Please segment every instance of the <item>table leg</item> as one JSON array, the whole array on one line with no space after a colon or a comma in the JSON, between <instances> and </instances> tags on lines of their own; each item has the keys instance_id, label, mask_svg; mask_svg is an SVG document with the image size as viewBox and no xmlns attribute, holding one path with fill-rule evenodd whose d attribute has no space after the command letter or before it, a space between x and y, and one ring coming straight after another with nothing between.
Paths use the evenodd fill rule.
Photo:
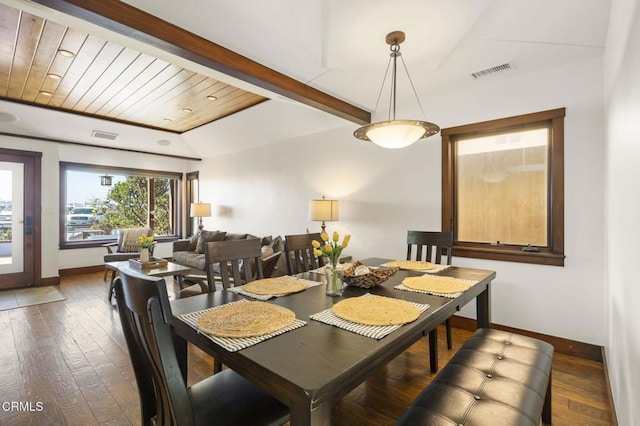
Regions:
<instances>
[{"instance_id":1,"label":"table leg","mask_svg":"<svg viewBox=\"0 0 640 426\"><path fill-rule=\"evenodd\" d=\"M437 328L435 328L429 332L429 342L430 364L430 368L432 373L436 373L438 370L438 347Z\"/></svg>"},{"instance_id":2,"label":"table leg","mask_svg":"<svg viewBox=\"0 0 640 426\"><path fill-rule=\"evenodd\" d=\"M188 375L187 370L187 363L188 359L187 352L187 341L181 337L173 333L173 340L177 361L186 386L187 384Z\"/></svg>"},{"instance_id":3,"label":"table leg","mask_svg":"<svg viewBox=\"0 0 640 426\"><path fill-rule=\"evenodd\" d=\"M478 295L476 299L477 321L477 328L491 328L491 320L490 287L491 283L488 283L486 288L483 292Z\"/></svg>"},{"instance_id":4,"label":"table leg","mask_svg":"<svg viewBox=\"0 0 640 426\"><path fill-rule=\"evenodd\" d=\"M303 401L299 403L293 402L290 408L290 425L293 426L305 425L312 426L331 426L331 403L327 402L324 403L312 410L310 410L309 403L308 401Z\"/></svg>"}]
</instances>

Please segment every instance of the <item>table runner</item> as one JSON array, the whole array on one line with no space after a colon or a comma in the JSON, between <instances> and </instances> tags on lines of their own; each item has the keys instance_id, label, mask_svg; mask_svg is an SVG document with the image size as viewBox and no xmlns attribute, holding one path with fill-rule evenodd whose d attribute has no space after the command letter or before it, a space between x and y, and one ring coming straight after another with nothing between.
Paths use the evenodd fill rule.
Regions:
<instances>
[{"instance_id":1,"label":"table runner","mask_svg":"<svg viewBox=\"0 0 640 426\"><path fill-rule=\"evenodd\" d=\"M229 291L263 301L266 301L272 298L285 296L289 294L264 295L260 295L248 292L244 290L244 284L243 286L232 287L227 290ZM307 289L312 287L317 286L322 284L322 282L301 279L293 277L289 277L285 277L288 278L295 279L303 281L308 285ZM294 293L288 293L291 294L296 294Z\"/></svg>"},{"instance_id":2,"label":"table runner","mask_svg":"<svg viewBox=\"0 0 640 426\"><path fill-rule=\"evenodd\" d=\"M383 338L404 325L404 324L385 326L377 326L365 325L349 321L341 318L335 315L330 307L329 309L317 313L310 316L311 319L349 331L358 334L378 340ZM427 304L421 304L412 302L408 302L417 307L422 315L431 306ZM384 297L367 293L361 297Z\"/></svg>"},{"instance_id":3,"label":"table runner","mask_svg":"<svg viewBox=\"0 0 640 426\"><path fill-rule=\"evenodd\" d=\"M197 321L199 317L205 313L219 308L226 305L223 305L203 310L186 314L180 315L179 318L188 324L197 331L230 352L235 352L254 345L263 341L287 332L306 325L306 322L296 318L293 324L287 327L269 334L257 337L243 338L231 338L212 336L201 332L197 326ZM243 299L238 301L229 303L231 304L247 302L247 300Z\"/></svg>"}]
</instances>

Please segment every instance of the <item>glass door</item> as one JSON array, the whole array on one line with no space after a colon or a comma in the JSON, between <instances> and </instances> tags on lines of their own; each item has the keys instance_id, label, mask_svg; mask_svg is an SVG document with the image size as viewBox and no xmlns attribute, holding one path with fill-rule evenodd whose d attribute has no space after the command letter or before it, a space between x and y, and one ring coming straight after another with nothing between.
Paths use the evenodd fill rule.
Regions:
<instances>
[{"instance_id":1,"label":"glass door","mask_svg":"<svg viewBox=\"0 0 640 426\"><path fill-rule=\"evenodd\" d=\"M40 153L0 149L0 289L22 287L38 285L41 281L40 272L39 248L35 243L39 234L39 218L35 214L40 192L39 185L39 179Z\"/></svg>"},{"instance_id":2,"label":"glass door","mask_svg":"<svg viewBox=\"0 0 640 426\"><path fill-rule=\"evenodd\" d=\"M0 275L24 272L24 241L23 234L24 230L23 209L24 164L20 163L0 162Z\"/></svg>"}]
</instances>

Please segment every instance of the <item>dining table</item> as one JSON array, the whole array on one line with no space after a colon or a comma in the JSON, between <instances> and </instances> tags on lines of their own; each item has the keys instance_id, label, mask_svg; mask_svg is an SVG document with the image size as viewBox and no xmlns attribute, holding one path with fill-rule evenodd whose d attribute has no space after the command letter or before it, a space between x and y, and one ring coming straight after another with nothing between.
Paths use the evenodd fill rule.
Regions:
<instances>
[{"instance_id":1,"label":"dining table","mask_svg":"<svg viewBox=\"0 0 640 426\"><path fill-rule=\"evenodd\" d=\"M464 306L476 299L477 328L488 328L491 324L490 284L496 275L494 271L451 266L436 275L466 280L473 283L469 289L452 297L446 297L397 289L405 277L424 275L424 271L399 270L384 282L371 288L347 286L342 296L326 296L323 285L312 286L301 292L273 298L267 302L293 310L297 320L305 321L304 325L240 350L230 351L210 338L184 319L185 315L249 298L233 291L218 291L172 301L170 322L175 336L176 350L185 378L187 366L187 341L196 346L285 404L290 407L290 425L331 425L331 406L363 382L379 368L392 360ZM309 318L330 309L336 303L347 298L362 296L368 294L398 299L429 306L415 321L403 325L381 338L373 338ZM323 281L325 275L314 272L306 272L295 276L310 281ZM369 258L360 261L366 265L373 266L383 265L391 259Z\"/></svg>"}]
</instances>

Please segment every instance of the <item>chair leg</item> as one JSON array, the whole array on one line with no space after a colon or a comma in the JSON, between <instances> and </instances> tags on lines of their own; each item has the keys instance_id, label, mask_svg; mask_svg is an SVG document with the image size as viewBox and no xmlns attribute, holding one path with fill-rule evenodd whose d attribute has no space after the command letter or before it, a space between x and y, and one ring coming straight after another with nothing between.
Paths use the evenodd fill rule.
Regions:
<instances>
[{"instance_id":1,"label":"chair leg","mask_svg":"<svg viewBox=\"0 0 640 426\"><path fill-rule=\"evenodd\" d=\"M452 349L452 338L451 325L451 321L449 317L445 322L446 338L448 351Z\"/></svg>"},{"instance_id":2,"label":"chair leg","mask_svg":"<svg viewBox=\"0 0 640 426\"><path fill-rule=\"evenodd\" d=\"M106 281L107 279L108 271L109 270L105 267L103 279L103 281Z\"/></svg>"},{"instance_id":3,"label":"chair leg","mask_svg":"<svg viewBox=\"0 0 640 426\"><path fill-rule=\"evenodd\" d=\"M438 372L438 356L437 333L437 328L429 331L429 344L430 364L430 368L432 373Z\"/></svg>"}]
</instances>

